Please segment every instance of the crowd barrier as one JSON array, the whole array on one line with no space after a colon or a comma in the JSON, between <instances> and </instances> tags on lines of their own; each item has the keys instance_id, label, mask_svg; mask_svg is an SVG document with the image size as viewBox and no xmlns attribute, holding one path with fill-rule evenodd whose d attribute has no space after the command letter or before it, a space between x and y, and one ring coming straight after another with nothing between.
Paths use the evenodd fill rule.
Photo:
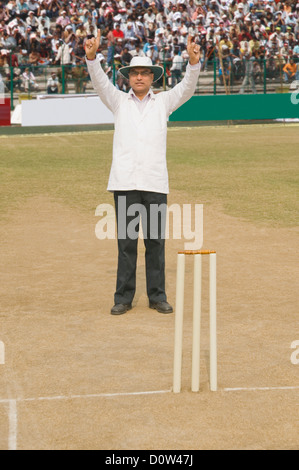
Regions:
<instances>
[{"instance_id":1,"label":"crowd barrier","mask_svg":"<svg viewBox=\"0 0 299 470\"><path fill-rule=\"evenodd\" d=\"M170 121L213 121L246 120L263 120L286 119L299 119L299 81L298 83L298 89L291 93L283 94L239 95L205 96L195 96L173 113L170 117Z\"/></svg>"},{"instance_id":2,"label":"crowd barrier","mask_svg":"<svg viewBox=\"0 0 299 470\"><path fill-rule=\"evenodd\" d=\"M11 122L11 106L10 99L8 98L1 98L0 96L0 126L10 126Z\"/></svg>"},{"instance_id":3,"label":"crowd barrier","mask_svg":"<svg viewBox=\"0 0 299 470\"><path fill-rule=\"evenodd\" d=\"M11 99L12 110L20 96L27 95L28 99L39 94L55 93L64 94L74 94L91 93L93 90L87 70L86 64L66 65L59 66L22 64L17 67L0 67L0 74L5 85L5 96ZM243 81L246 76L246 61L237 60L227 61L215 59L202 63L202 68L196 88L196 95L209 95L238 94L241 90ZM252 70L252 75L242 90L246 93L260 94L277 93L289 93L293 80L286 80L283 68L285 64L282 60L270 58L255 61ZM164 75L155 86L157 91L171 88L176 82L176 78L170 69L172 64L166 60L160 64L164 67ZM114 85L126 91L127 84L117 71L123 65L115 61L106 72ZM57 90L53 92L48 88L48 82L54 71L57 82ZM23 77L27 67L27 75L32 72L34 79ZM185 61L182 73L182 78L186 65ZM299 79L299 69L295 78ZM254 83L254 89L252 89L252 79Z\"/></svg>"},{"instance_id":4,"label":"crowd barrier","mask_svg":"<svg viewBox=\"0 0 299 470\"><path fill-rule=\"evenodd\" d=\"M113 123L113 117L102 104L99 99L93 96L94 92L86 67L78 65L76 66L54 66L29 67L36 78L35 85L29 81L25 84L21 77L21 69L17 75L15 68L10 68L10 81L6 82L6 89L2 97L3 103L0 107L0 125L10 125L9 105L12 110L18 108L18 121L11 120L13 124L21 124L25 126L51 125L96 124ZM258 93L253 93L248 84L244 94L239 94L243 79L241 74L238 81L236 76L232 76L228 81L221 79L216 60L208 63L206 69L201 72L194 97L170 116L170 121L208 121L294 119L299 119L299 107L298 102L299 80L294 80L289 84L284 83L281 73L270 78L267 74L267 65L264 61L263 78ZM166 63L164 63L165 73L160 82L154 86L156 92L171 89L171 78L167 73ZM112 83L125 91L126 84L117 72L117 64L114 64L109 73ZM48 80L54 71L57 79L57 90L53 93L49 93L47 86Z\"/></svg>"}]
</instances>

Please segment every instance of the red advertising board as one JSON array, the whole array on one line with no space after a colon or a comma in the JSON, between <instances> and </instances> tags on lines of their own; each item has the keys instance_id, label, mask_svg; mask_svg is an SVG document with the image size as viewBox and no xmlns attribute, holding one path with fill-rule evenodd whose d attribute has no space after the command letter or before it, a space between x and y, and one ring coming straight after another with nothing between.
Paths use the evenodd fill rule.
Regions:
<instances>
[{"instance_id":1,"label":"red advertising board","mask_svg":"<svg viewBox=\"0 0 299 470\"><path fill-rule=\"evenodd\" d=\"M1 99L1 95L0 98L0 126L10 126L11 124L11 107L10 100L9 98Z\"/></svg>"}]
</instances>

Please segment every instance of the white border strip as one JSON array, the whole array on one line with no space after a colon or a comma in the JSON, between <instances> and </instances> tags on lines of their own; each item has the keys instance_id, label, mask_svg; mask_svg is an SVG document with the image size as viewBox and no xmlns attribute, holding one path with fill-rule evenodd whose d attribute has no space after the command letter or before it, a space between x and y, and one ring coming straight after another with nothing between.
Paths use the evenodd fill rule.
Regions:
<instances>
[{"instance_id":1,"label":"white border strip","mask_svg":"<svg viewBox=\"0 0 299 470\"><path fill-rule=\"evenodd\" d=\"M147 395L158 394L169 393L172 391L170 390L161 390L159 391L148 391L134 392L112 393L95 394L79 395L61 396L45 397L31 398L23 399L22 401L26 402L31 401L64 400L75 399L80 399L85 398L83 399L92 398L106 398L115 397L130 396Z\"/></svg>"},{"instance_id":2,"label":"white border strip","mask_svg":"<svg viewBox=\"0 0 299 470\"><path fill-rule=\"evenodd\" d=\"M44 397L30 398L0 399L0 403L8 404L9 429L8 442L8 450L12 451L17 450L17 431L18 425L17 406L17 402L28 402L41 401L62 400L81 399L94 398L108 398L130 396L135 396L150 395L171 393L173 391L169 390L145 391L135 392L109 393L78 395ZM225 388L221 390L225 392L244 391L260 391L299 390L299 386L286 386L284 387L251 387Z\"/></svg>"},{"instance_id":3,"label":"white border strip","mask_svg":"<svg viewBox=\"0 0 299 470\"><path fill-rule=\"evenodd\" d=\"M285 386L283 387L252 387L244 388L246 387L230 388L224 388L223 390L224 392L243 391L273 391L278 390L276 391L283 390L299 390L299 386Z\"/></svg>"},{"instance_id":4,"label":"white border strip","mask_svg":"<svg viewBox=\"0 0 299 470\"><path fill-rule=\"evenodd\" d=\"M133 392L111 393L92 394L82 395L66 395L45 397L27 398L5 399L0 399L0 403L23 402L40 401L63 400L77 399L96 398L107 398L114 397L146 395L169 393L173 390L170 389L168 390L147 391Z\"/></svg>"},{"instance_id":5,"label":"white border strip","mask_svg":"<svg viewBox=\"0 0 299 470\"><path fill-rule=\"evenodd\" d=\"M86 399L91 398L107 398L131 396L153 395L158 394L165 394L173 392L172 388L167 390L160 390L132 392L108 393L93 394L79 395L65 395L42 397L21 398L9 399L0 399L0 404L9 404L10 409L9 413L11 417L13 417L16 409L16 403L19 402L49 401L56 400ZM247 387L225 388L217 390L220 392L255 391L268 391L299 390L299 386L278 386L276 387Z\"/></svg>"},{"instance_id":6,"label":"white border strip","mask_svg":"<svg viewBox=\"0 0 299 470\"><path fill-rule=\"evenodd\" d=\"M17 450L17 401L12 399L8 400L9 406L9 427L8 446L8 450L12 451Z\"/></svg>"}]
</instances>

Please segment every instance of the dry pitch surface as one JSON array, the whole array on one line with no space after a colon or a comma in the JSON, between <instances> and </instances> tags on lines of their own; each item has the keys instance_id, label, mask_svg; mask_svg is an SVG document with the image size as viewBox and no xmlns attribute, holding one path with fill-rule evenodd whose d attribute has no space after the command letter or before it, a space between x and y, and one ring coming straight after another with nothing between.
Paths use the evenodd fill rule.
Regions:
<instances>
[{"instance_id":1,"label":"dry pitch surface","mask_svg":"<svg viewBox=\"0 0 299 470\"><path fill-rule=\"evenodd\" d=\"M5 344L5 364L0 366L0 449L185 449L299 449L299 364L290 359L299 356L290 346L299 339L298 320L298 233L295 202L299 136L297 126L253 126L241 128L201 128L170 130L168 155L171 189L169 204L204 203L204 249L217 249L219 392L209 393L208 372L208 270L204 261L201 375L201 391L195 394L190 392L192 319L192 261L187 261L182 394L171 393L174 331L174 315L164 316L148 308L145 290L144 247L139 243L137 289L133 310L120 317L112 317L109 313L113 300L117 256L115 240L99 241L95 235L95 207L102 202L112 202L111 196L105 192L110 163L112 132L101 133L1 138L1 275L0 340ZM169 301L175 305L176 252L183 248L183 240L167 240L167 289Z\"/></svg>"}]
</instances>

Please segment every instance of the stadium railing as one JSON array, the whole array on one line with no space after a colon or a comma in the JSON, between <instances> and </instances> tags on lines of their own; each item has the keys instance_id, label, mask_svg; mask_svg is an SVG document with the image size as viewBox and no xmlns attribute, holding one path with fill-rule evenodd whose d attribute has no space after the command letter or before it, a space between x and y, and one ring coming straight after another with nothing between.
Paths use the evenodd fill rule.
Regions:
<instances>
[{"instance_id":1,"label":"stadium railing","mask_svg":"<svg viewBox=\"0 0 299 470\"><path fill-rule=\"evenodd\" d=\"M15 103L23 99L35 99L37 94L48 94L47 84L51 74L55 71L58 82L58 94L77 94L94 93L93 88L88 74L86 65L42 65L34 66L27 64L23 64L18 67L7 66L0 68L0 82L2 78L5 88L5 97L11 98L11 106L14 110ZM236 94L240 92L246 72L246 60L216 57L212 60L202 63L202 70L199 77L195 93L197 95L211 95ZM253 62L250 73L255 85L254 93L264 94L269 93L289 93L291 84L286 82L283 70L285 63L281 58L275 57L264 59L258 59ZM110 68L104 68L112 83L124 91L128 91L128 84L117 71L124 64L114 61ZM156 91L160 91L170 89L172 85L171 63L166 60L160 64L164 67L164 75L155 86ZM26 67L35 77L35 82L26 81L23 76ZM251 83L249 79L244 89L245 94L253 92ZM187 62L185 61L182 70L181 79L184 74ZM299 63L297 63L297 81L299 78Z\"/></svg>"}]
</instances>

